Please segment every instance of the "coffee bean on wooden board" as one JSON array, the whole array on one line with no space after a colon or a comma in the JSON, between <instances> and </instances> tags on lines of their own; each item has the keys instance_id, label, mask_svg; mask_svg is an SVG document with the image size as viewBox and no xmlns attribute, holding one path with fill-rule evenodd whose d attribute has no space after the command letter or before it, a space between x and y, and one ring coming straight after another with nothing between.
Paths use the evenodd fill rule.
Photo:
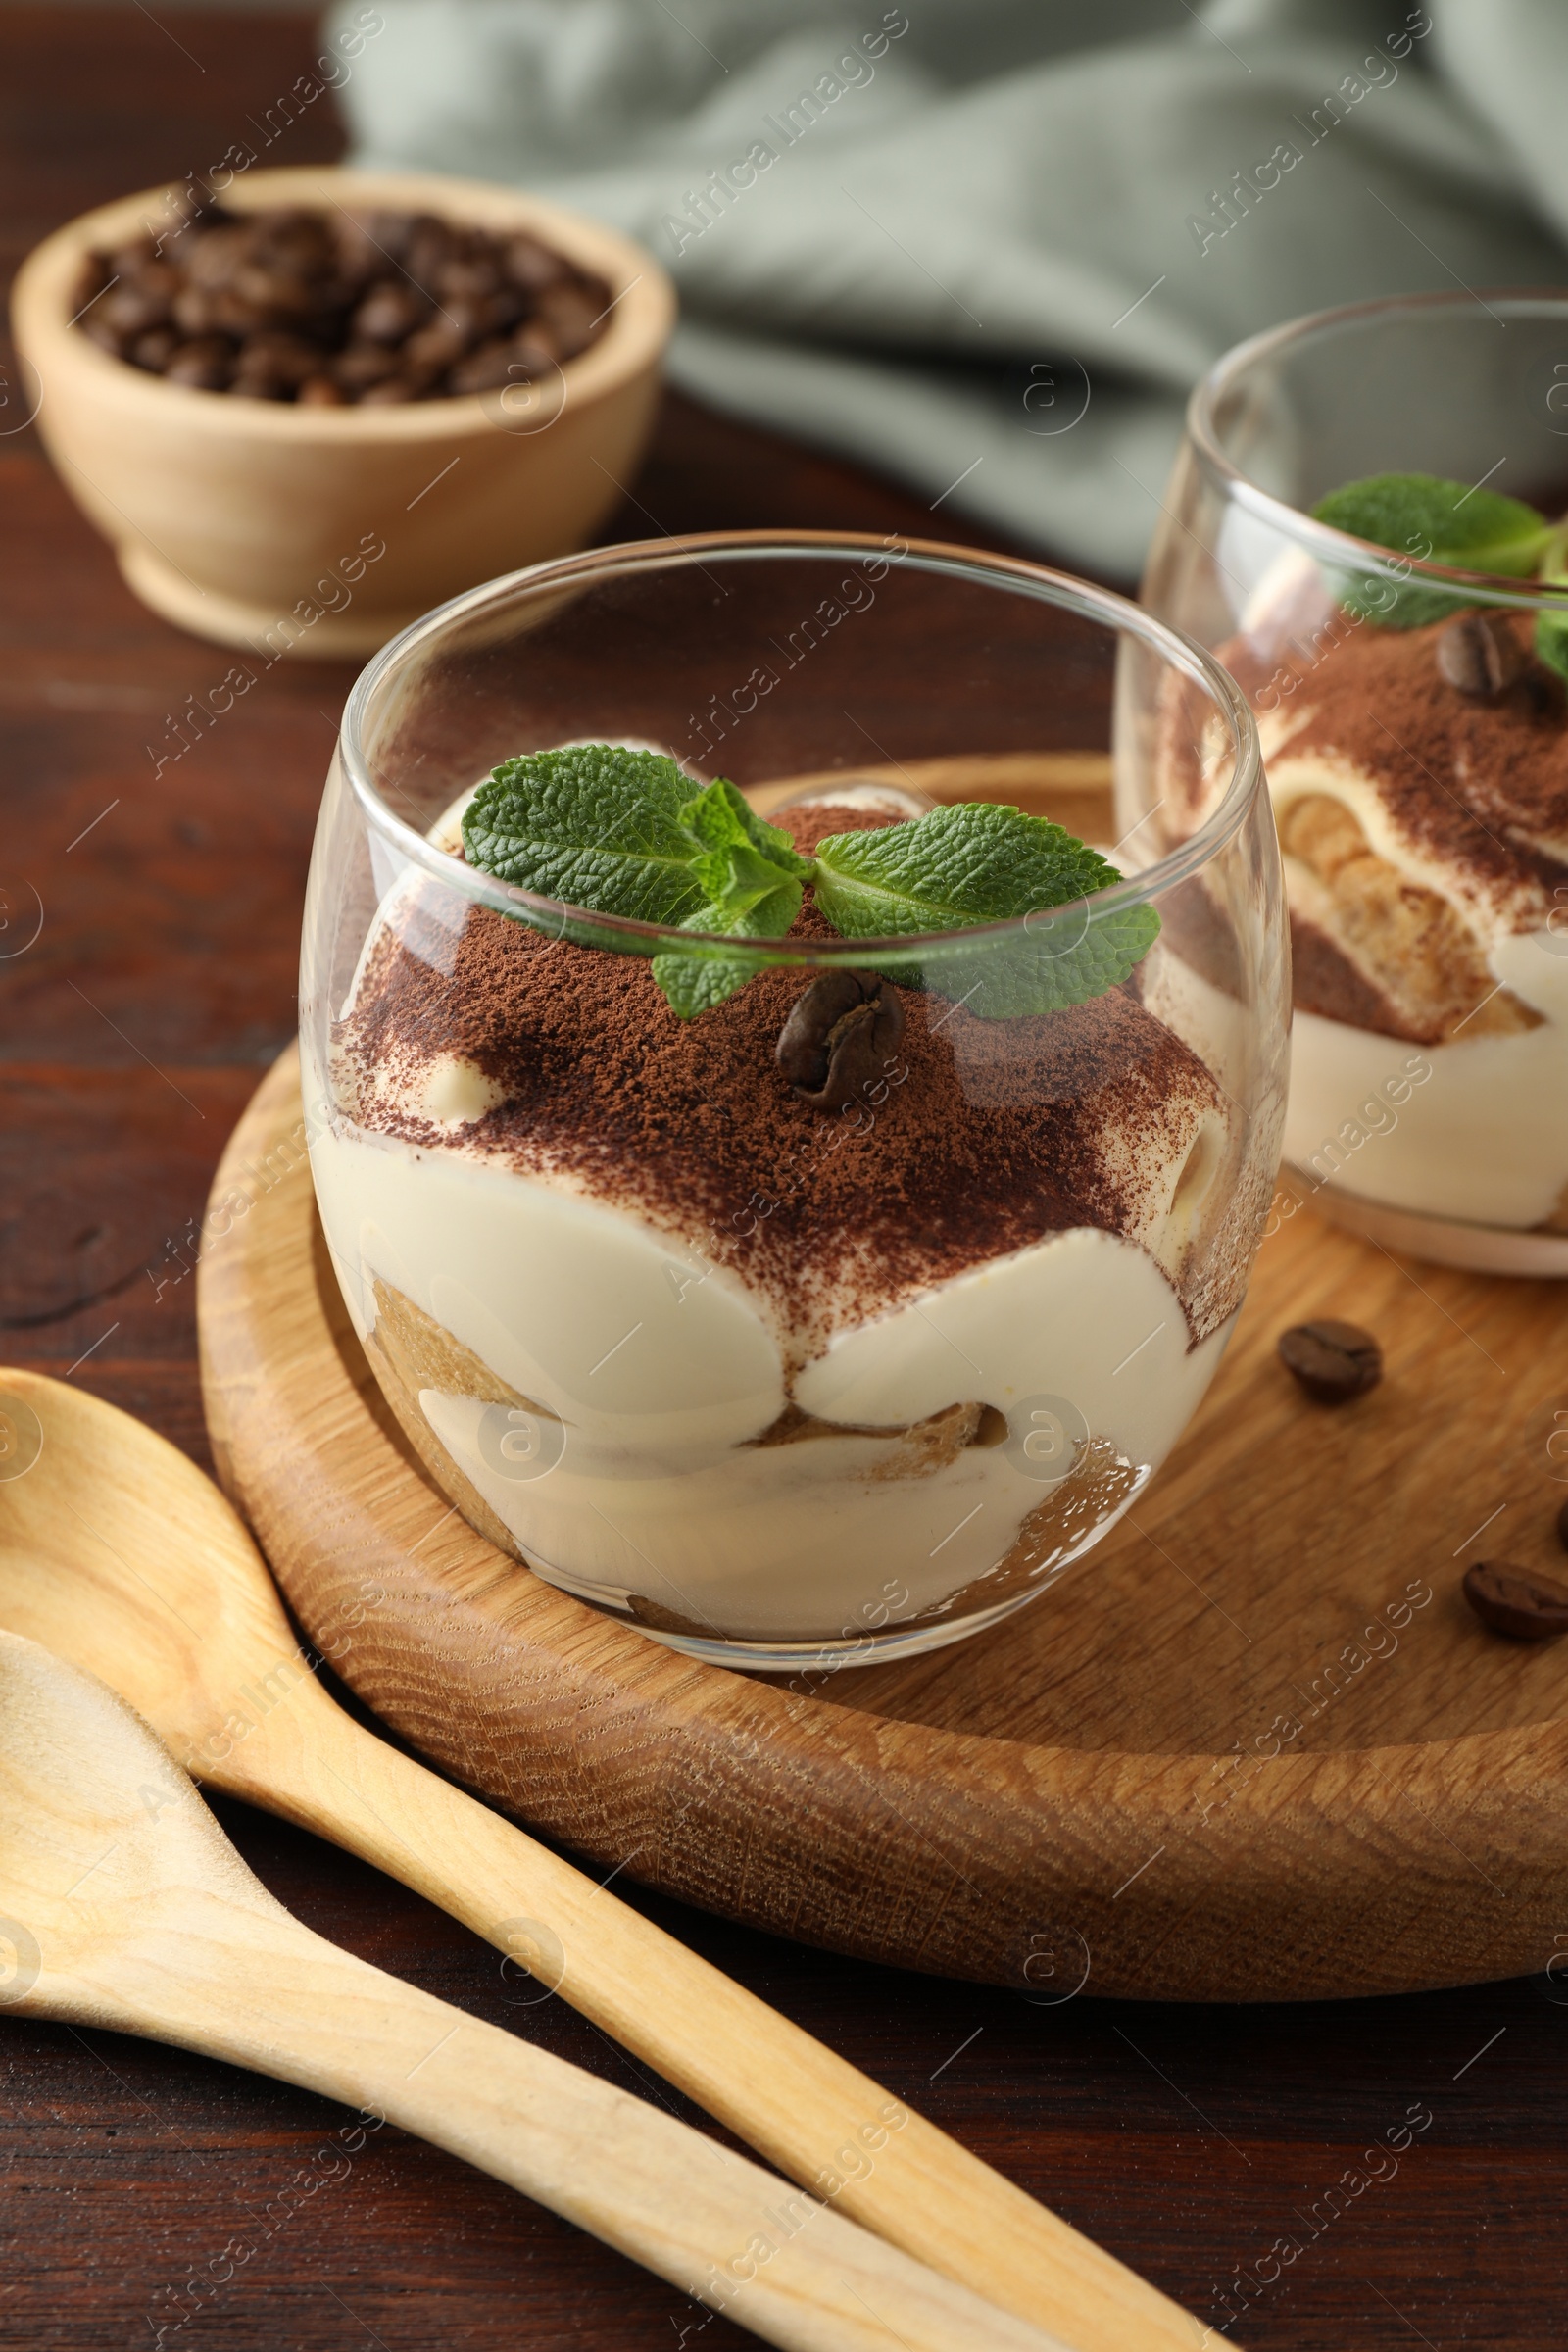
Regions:
<instances>
[{"instance_id":1,"label":"coffee bean on wooden board","mask_svg":"<svg viewBox=\"0 0 1568 2352\"><path fill-rule=\"evenodd\" d=\"M1525 668L1530 657L1503 614L1478 611L1462 613L1445 625L1436 639L1436 662L1445 680L1464 694L1479 699L1495 699L1517 680Z\"/></svg>"},{"instance_id":2,"label":"coffee bean on wooden board","mask_svg":"<svg viewBox=\"0 0 1568 2352\"><path fill-rule=\"evenodd\" d=\"M173 226L83 261L74 303L82 332L115 358L198 390L307 406L384 405L494 391L509 382L542 375L595 342L613 310L608 285L527 235L461 225L427 215L315 213L297 206L237 215L206 200Z\"/></svg>"},{"instance_id":3,"label":"coffee bean on wooden board","mask_svg":"<svg viewBox=\"0 0 1568 2352\"><path fill-rule=\"evenodd\" d=\"M1376 1339L1358 1326L1332 1318L1296 1325L1281 1335L1277 1345L1281 1360L1310 1396L1323 1403L1342 1403L1369 1391L1382 1379L1383 1354Z\"/></svg>"},{"instance_id":4,"label":"coffee bean on wooden board","mask_svg":"<svg viewBox=\"0 0 1568 2352\"><path fill-rule=\"evenodd\" d=\"M1568 1586L1505 1561L1475 1562L1463 1575L1463 1592L1474 1612L1492 1630L1519 1642L1544 1642L1568 1633Z\"/></svg>"},{"instance_id":5,"label":"coffee bean on wooden board","mask_svg":"<svg viewBox=\"0 0 1568 2352\"><path fill-rule=\"evenodd\" d=\"M775 1051L777 1065L803 1100L817 1110L843 1107L882 1079L903 1036L904 1012L896 989L875 972L833 968L817 975L797 1000L781 1031Z\"/></svg>"}]
</instances>

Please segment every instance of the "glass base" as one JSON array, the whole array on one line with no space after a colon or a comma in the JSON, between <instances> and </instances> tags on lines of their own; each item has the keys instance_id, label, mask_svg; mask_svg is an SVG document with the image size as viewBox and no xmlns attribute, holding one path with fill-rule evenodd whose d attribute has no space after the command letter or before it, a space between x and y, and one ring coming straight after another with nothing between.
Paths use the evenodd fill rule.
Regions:
<instances>
[{"instance_id":1,"label":"glass base","mask_svg":"<svg viewBox=\"0 0 1568 2352\"><path fill-rule=\"evenodd\" d=\"M844 1668L886 1663L934 1651L990 1628L1054 1589L1068 1563L1063 1562L1054 1573L988 1608L951 1621L929 1622L831 1641L789 1642L716 1639L668 1630L622 1618L650 1640L707 1663L744 1671L828 1679Z\"/></svg>"},{"instance_id":2,"label":"glass base","mask_svg":"<svg viewBox=\"0 0 1568 2352\"><path fill-rule=\"evenodd\" d=\"M1568 1279L1568 1233L1497 1228L1464 1221L1437 1218L1378 1202L1319 1182L1289 1164L1286 1172L1299 1181L1310 1197L1302 1201L1328 1222L1387 1248L1435 1263L1471 1271L1519 1277Z\"/></svg>"}]
</instances>

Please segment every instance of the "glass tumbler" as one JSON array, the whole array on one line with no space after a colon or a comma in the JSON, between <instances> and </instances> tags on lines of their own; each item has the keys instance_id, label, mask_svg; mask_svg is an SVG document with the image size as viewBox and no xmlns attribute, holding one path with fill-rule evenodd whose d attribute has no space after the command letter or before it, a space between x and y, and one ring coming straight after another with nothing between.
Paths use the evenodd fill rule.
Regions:
<instances>
[{"instance_id":1,"label":"glass tumbler","mask_svg":"<svg viewBox=\"0 0 1568 2352\"><path fill-rule=\"evenodd\" d=\"M1285 858L1293 950L1295 1010L1285 1195L1383 1243L1443 1263L1527 1275L1568 1275L1568 718L1563 676L1536 653L1538 622L1568 628L1568 587L1443 566L1417 530L1399 548L1379 548L1313 520L1311 510L1339 486L1383 473L1424 473L1526 500L1553 518L1568 505L1568 295L1456 292L1368 303L1293 322L1238 347L1198 389L1143 589L1146 606L1212 650L1240 683L1256 715ZM1177 791L1161 817L1167 843L1205 818L1211 796Z\"/></svg>"},{"instance_id":2,"label":"glass tumbler","mask_svg":"<svg viewBox=\"0 0 1568 2352\"><path fill-rule=\"evenodd\" d=\"M1288 1021L1283 895L1251 714L1213 660L1125 601L1030 564L885 538L806 534L710 536L600 549L491 583L431 613L371 662L349 700L315 842L302 967L302 1038L314 1184L333 1266L387 1401L437 1481L478 1530L544 1579L661 1642L707 1659L774 1671L911 1653L982 1629L1049 1588L1128 1507L1177 1440L1212 1378L1242 1296L1277 1172ZM659 751L701 788L722 775L803 846L975 800L1018 807L1104 849L1124 877L1089 898L930 935L844 940L806 906L788 937L736 943L594 912L503 883L464 860L460 814L474 786L505 759L585 742ZM776 1058L783 1025L824 982L879 1004L868 1058L830 1107L811 1101ZM675 1017L652 959L722 956L745 965L738 992L688 1021ZM1200 772L1211 811L1166 854L1148 849L1173 759Z\"/></svg>"}]
</instances>

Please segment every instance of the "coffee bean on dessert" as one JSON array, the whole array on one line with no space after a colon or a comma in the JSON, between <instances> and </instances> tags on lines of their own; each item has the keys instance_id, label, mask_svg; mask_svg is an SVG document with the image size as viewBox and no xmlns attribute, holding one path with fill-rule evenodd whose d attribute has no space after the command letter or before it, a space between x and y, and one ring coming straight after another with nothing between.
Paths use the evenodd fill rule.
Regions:
<instances>
[{"instance_id":1,"label":"coffee bean on dessert","mask_svg":"<svg viewBox=\"0 0 1568 2352\"><path fill-rule=\"evenodd\" d=\"M836 1109L864 1095L886 1077L886 1065L895 1054L904 1031L904 1010L896 989L873 971L827 970L812 980L797 1001L780 1034L774 1054L778 1066L797 1093L814 1109Z\"/></svg>"},{"instance_id":2,"label":"coffee bean on dessert","mask_svg":"<svg viewBox=\"0 0 1568 2352\"><path fill-rule=\"evenodd\" d=\"M1560 726L1565 716L1565 700L1564 681L1557 673L1539 661L1531 661L1519 682L1519 697L1533 718Z\"/></svg>"},{"instance_id":3,"label":"coffee bean on dessert","mask_svg":"<svg viewBox=\"0 0 1568 2352\"><path fill-rule=\"evenodd\" d=\"M1372 1389L1382 1377L1383 1363L1379 1342L1360 1327L1340 1320L1322 1319L1296 1326L1283 1333L1277 1345L1281 1360L1308 1395L1321 1403L1343 1403Z\"/></svg>"},{"instance_id":4,"label":"coffee bean on dessert","mask_svg":"<svg viewBox=\"0 0 1568 2352\"><path fill-rule=\"evenodd\" d=\"M1494 700L1521 676L1530 658L1505 617L1497 612L1469 612L1445 624L1436 641L1436 656L1440 672L1447 682L1468 696Z\"/></svg>"},{"instance_id":5,"label":"coffee bean on dessert","mask_svg":"<svg viewBox=\"0 0 1568 2352\"><path fill-rule=\"evenodd\" d=\"M1568 1586L1505 1561L1475 1562L1463 1575L1463 1592L1474 1612L1490 1629L1519 1642L1544 1642L1568 1633Z\"/></svg>"}]
</instances>

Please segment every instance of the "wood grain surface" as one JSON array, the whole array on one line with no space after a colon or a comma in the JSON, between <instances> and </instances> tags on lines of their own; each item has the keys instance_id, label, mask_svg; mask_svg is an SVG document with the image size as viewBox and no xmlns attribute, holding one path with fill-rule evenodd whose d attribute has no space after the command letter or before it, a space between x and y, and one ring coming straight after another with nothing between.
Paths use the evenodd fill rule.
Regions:
<instances>
[{"instance_id":1,"label":"wood grain surface","mask_svg":"<svg viewBox=\"0 0 1568 2352\"><path fill-rule=\"evenodd\" d=\"M205 1393L217 1458L302 1623L365 1701L446 1769L602 1864L756 1926L878 1960L1016 1986L1226 2000L1385 1992L1544 1968L1568 1889L1568 1651L1489 1635L1458 1592L1478 1526L1526 1567L1561 1565L1552 1431L1568 1422L1560 1288L1409 1268L1281 1200L1228 1357L1189 1433L1130 1516L1058 1585L991 1632L904 1663L746 1677L685 1659L532 1576L454 1513L385 1405L346 1315L315 1213L294 1056L266 1080L220 1166L199 1280ZM1349 1408L1313 1404L1276 1360L1279 1331L1318 1315L1361 1319L1383 1341L1386 1380Z\"/></svg>"},{"instance_id":2,"label":"wood grain surface","mask_svg":"<svg viewBox=\"0 0 1568 2352\"><path fill-rule=\"evenodd\" d=\"M145 745L217 677L212 651L144 613L24 433L0 435L0 669L5 922L43 900L44 931L21 956L0 937L0 1320L5 1350L135 1409L206 1463L188 1250L220 1152L260 1077L291 1036L301 893L324 765L350 671L274 669L231 720L156 777ZM1561 2351L1568 2264L1562 2230L1568 2010L1528 1982L1348 2003L1186 2007L1079 1998L1046 2007L1005 1989L865 1964L735 1926L635 1886L626 1896L1197 2311L1263 2352ZM547 2213L391 2126L368 2132L325 2099L110 2032L0 2017L0 2343L33 2352L129 2352L164 2335L165 2352L644 2352L661 2344L731 2352L747 2340ZM7 264L75 211L219 159L308 67L318 44L305 15L173 12L155 1L153 23L139 8L7 7L0 22L0 234ZM226 1799L217 1809L250 1865L292 1911L346 1949L695 2120L692 2108L452 1920L333 1848ZM892 484L672 400L646 468L607 536L769 524L930 531L933 519ZM295 123L278 161L335 156L341 133L317 108ZM1362 2160L1412 2109L1433 2119L1396 2157ZM1102 708L1099 682L1087 678L1068 741ZM948 503L938 516L955 537L976 537Z\"/></svg>"},{"instance_id":3,"label":"wood grain surface","mask_svg":"<svg viewBox=\"0 0 1568 2352\"><path fill-rule=\"evenodd\" d=\"M982 2341L999 2352L1167 2352L1200 2333L1189 2315L1123 2308L1115 2333L1059 2335L959 2284L644 2101L347 1954L292 1917L245 1867L191 1785L142 1720L103 1682L27 1639L0 1632L0 1872L14 1905L12 2003L21 2015L122 2030L318 2090L368 2119L397 2124L539 2202L786 2352L968 2352Z\"/></svg>"}]
</instances>

